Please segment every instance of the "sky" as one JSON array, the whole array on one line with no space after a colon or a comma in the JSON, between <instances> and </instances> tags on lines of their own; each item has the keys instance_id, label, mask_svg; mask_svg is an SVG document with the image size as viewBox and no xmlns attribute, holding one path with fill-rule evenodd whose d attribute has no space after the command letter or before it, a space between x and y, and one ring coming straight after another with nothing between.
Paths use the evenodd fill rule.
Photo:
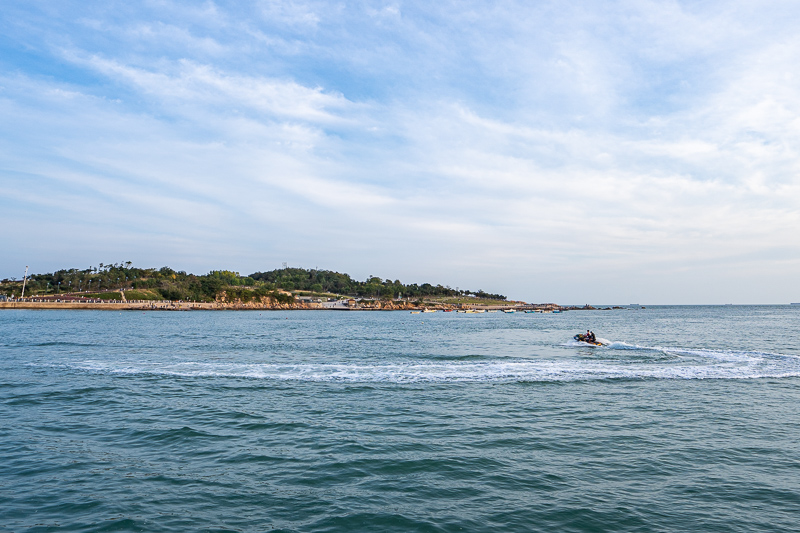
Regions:
<instances>
[{"instance_id":1,"label":"sky","mask_svg":"<svg viewBox=\"0 0 800 533\"><path fill-rule=\"evenodd\" d=\"M518 300L567 304L665 304L786 303L800 300L800 5L795 1L595 1L547 2L228 1L0 0L0 277L22 277L26 264L36 273L130 260L138 267L170 267L200 274L223 268L247 274L288 266L335 270L363 280L371 276L501 293Z\"/></svg>"}]
</instances>

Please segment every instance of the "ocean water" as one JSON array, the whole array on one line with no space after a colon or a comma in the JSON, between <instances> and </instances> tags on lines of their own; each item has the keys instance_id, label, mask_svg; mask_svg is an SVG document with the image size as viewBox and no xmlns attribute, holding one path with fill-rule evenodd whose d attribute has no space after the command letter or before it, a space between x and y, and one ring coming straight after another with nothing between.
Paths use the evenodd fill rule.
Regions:
<instances>
[{"instance_id":1,"label":"ocean water","mask_svg":"<svg viewBox=\"0 0 800 533\"><path fill-rule=\"evenodd\" d=\"M649 532L654 531L788 532L800 530L800 308L787 306L655 307L642 310L576 311L559 314L412 314L404 312L133 312L8 310L0 312L0 531L296 531L300 532L389 531ZM591 348L571 341L573 335L589 328L610 345Z\"/></svg>"}]
</instances>

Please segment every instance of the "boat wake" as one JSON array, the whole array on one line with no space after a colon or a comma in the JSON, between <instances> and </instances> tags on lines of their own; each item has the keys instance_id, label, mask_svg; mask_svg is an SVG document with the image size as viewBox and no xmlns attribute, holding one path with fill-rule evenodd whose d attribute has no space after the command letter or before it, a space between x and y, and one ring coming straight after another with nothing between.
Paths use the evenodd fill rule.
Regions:
<instances>
[{"instance_id":1,"label":"boat wake","mask_svg":"<svg viewBox=\"0 0 800 533\"><path fill-rule=\"evenodd\" d=\"M743 379L800 377L800 357L757 352L645 347L616 342L593 353L603 357L564 359L543 358L473 361L469 360L343 363L300 363L294 364L211 362L190 361L166 363L143 361L105 361L91 360L52 366L67 367L73 370L110 374L174 376L192 378L234 378L279 381L365 383L528 382L553 382L622 379ZM643 351L643 358L613 357L615 351Z\"/></svg>"}]
</instances>

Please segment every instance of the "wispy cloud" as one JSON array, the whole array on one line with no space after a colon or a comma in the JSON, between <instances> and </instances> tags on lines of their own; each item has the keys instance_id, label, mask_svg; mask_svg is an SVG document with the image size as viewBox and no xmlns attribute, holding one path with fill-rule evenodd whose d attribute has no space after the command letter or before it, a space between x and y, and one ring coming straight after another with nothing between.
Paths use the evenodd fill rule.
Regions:
<instances>
[{"instance_id":1,"label":"wispy cloud","mask_svg":"<svg viewBox=\"0 0 800 533\"><path fill-rule=\"evenodd\" d=\"M163 106L223 106L222 111L237 113L242 106L245 111L267 113L271 116L298 119L311 122L330 121L337 118L326 109L344 107L349 103L340 95L324 93L321 88L308 88L289 80L279 80L227 74L218 71L208 65L200 65L187 60L181 60L158 71L136 68L96 56L81 59L72 54L64 54L68 59L86 66L119 82L144 93Z\"/></svg>"},{"instance_id":2,"label":"wispy cloud","mask_svg":"<svg viewBox=\"0 0 800 533\"><path fill-rule=\"evenodd\" d=\"M800 78L794 74L800 48L791 23L800 13L791 2L756 8L746 3L669 3L632 0L607 4L435 4L382 2L359 5L318 2L255 1L235 6L162 0L105 10L68 2L61 7L34 2L3 19L20 46L7 43L0 74L0 180L4 225L25 214L33 240L7 236L4 244L50 268L108 259L108 251L126 250L125 259L165 262L190 270L230 266L242 271L270 268L284 261L419 281L425 279L507 293L532 300L585 301L728 301L732 285L745 301L781 301L792 269L800 265L800 108ZM0 269L11 272L21 257L4 255ZM61 230L76 236L67 243L57 235ZM136 246L108 246L115 238Z\"/></svg>"}]
</instances>

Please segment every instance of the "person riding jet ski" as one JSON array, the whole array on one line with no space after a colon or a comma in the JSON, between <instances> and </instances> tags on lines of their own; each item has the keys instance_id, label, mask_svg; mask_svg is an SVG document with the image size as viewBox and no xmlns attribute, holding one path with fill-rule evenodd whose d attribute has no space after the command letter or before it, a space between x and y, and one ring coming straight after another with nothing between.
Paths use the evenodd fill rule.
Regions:
<instances>
[{"instance_id":1,"label":"person riding jet ski","mask_svg":"<svg viewBox=\"0 0 800 533\"><path fill-rule=\"evenodd\" d=\"M579 334L575 335L574 339L578 341L598 345L602 344L598 342L595 335L591 330L587 330L586 334Z\"/></svg>"}]
</instances>

